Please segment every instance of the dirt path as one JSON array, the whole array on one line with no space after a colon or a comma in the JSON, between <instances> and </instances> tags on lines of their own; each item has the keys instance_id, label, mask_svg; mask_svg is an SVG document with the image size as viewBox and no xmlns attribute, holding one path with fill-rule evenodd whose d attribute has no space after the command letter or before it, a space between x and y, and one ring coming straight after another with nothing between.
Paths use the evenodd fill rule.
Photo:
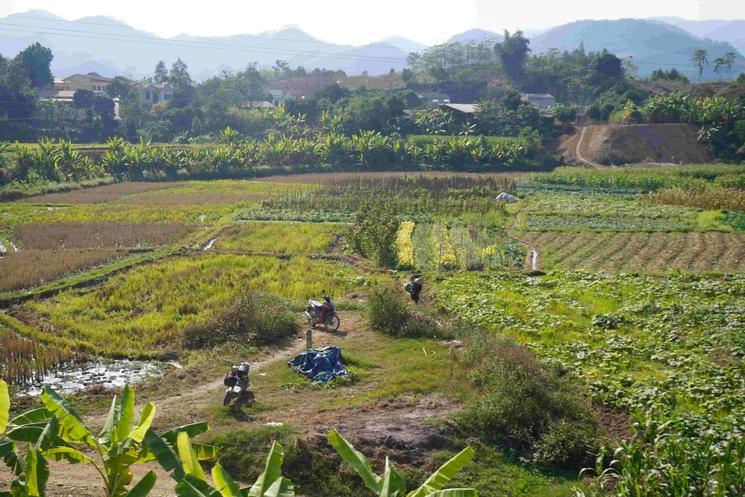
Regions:
<instances>
[{"instance_id":1,"label":"dirt path","mask_svg":"<svg viewBox=\"0 0 745 497\"><path fill-rule=\"evenodd\" d=\"M292 424L304 439L319 447L325 447L325 436L329 429L336 427L374 459L389 455L398 463L416 462L428 455L441 439L438 423L460 406L444 394L406 394L394 396L376 394L388 373L386 368L400 368L400 364L376 364L364 381L349 388L316 389L305 386L298 390L287 384L296 377L287 373L286 361L305 348L305 339L298 339L288 346L271 352L252 362L251 384L261 408L247 415L244 411L226 412L220 408L224 391L222 378L216 378L170 392L166 390L155 391L147 398L157 406L155 429L161 430L182 424L208 420L213 433L252 428L269 423ZM315 329L313 336L313 346L338 345L354 356L358 352L392 344L397 347L395 339L382 337L369 329L363 317L357 313L342 312L342 329L334 334ZM102 495L100 477L94 468L88 465L71 466L65 463L52 463L47 495L51 497L97 497ZM134 467L136 481L152 468L159 478L151 497L174 497L174 481L156 465L151 463ZM83 417L95 432L105 421L106 413L102 410ZM0 471L0 488L6 487L12 476L3 467ZM422 347L422 354L433 354ZM145 400L138 400L139 407Z\"/></svg>"},{"instance_id":2,"label":"dirt path","mask_svg":"<svg viewBox=\"0 0 745 497\"><path fill-rule=\"evenodd\" d=\"M603 170L608 167L598 163L586 158L582 151L582 148L586 140L587 127L583 127L581 131L580 136L575 149L575 156L578 161L591 167L597 170Z\"/></svg>"}]
</instances>

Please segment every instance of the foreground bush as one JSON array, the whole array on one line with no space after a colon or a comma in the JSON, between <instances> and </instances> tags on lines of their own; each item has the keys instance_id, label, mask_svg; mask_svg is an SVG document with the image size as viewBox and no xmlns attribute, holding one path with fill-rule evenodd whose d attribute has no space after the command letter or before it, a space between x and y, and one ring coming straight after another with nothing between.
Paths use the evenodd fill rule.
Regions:
<instances>
[{"instance_id":1,"label":"foreground bush","mask_svg":"<svg viewBox=\"0 0 745 497\"><path fill-rule=\"evenodd\" d=\"M467 344L464 362L471 369L470 378L480 394L471 402L467 410L460 418L461 425L469 431L479 433L488 440L542 466L577 470L594 461L597 443L597 429L591 416L579 401L577 396L556 373L548 371L539 364L530 350L505 339L496 338L479 331L468 331L463 333Z\"/></svg>"},{"instance_id":2,"label":"foreground bush","mask_svg":"<svg viewBox=\"0 0 745 497\"><path fill-rule=\"evenodd\" d=\"M428 315L412 310L407 306L394 288L384 286L375 289L369 296L368 307L368 319L370 327L374 330L401 337L419 337L446 338L452 336L452 331L449 326L444 326Z\"/></svg>"},{"instance_id":3,"label":"foreground bush","mask_svg":"<svg viewBox=\"0 0 745 497\"><path fill-rule=\"evenodd\" d=\"M218 314L209 321L191 326L184 331L184 344L190 348L200 348L217 345L231 341L239 341L258 346L266 346L280 343L295 336L299 329L297 314L292 311L289 304L276 297L256 292L245 292L233 300Z\"/></svg>"}]
</instances>

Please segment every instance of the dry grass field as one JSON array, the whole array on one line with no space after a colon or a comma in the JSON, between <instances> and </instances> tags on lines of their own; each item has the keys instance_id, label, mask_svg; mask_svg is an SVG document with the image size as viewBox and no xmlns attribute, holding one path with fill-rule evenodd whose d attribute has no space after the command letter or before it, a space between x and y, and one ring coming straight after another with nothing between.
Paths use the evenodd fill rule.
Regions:
<instances>
[{"instance_id":1,"label":"dry grass field","mask_svg":"<svg viewBox=\"0 0 745 497\"><path fill-rule=\"evenodd\" d=\"M7 291L33 287L51 281L69 274L103 264L124 255L126 252L122 250L111 249L37 250L32 249L19 252L14 252L0 258L0 291Z\"/></svg>"},{"instance_id":2,"label":"dry grass field","mask_svg":"<svg viewBox=\"0 0 745 497\"><path fill-rule=\"evenodd\" d=\"M109 248L147 248L169 244L179 239L189 232L192 228L186 224L173 222L154 223L144 222L118 222L82 223L67 222L61 223L47 224L43 223L21 224L14 226L12 230L13 238L18 241L23 250L73 249L90 248L100 249Z\"/></svg>"}]
</instances>

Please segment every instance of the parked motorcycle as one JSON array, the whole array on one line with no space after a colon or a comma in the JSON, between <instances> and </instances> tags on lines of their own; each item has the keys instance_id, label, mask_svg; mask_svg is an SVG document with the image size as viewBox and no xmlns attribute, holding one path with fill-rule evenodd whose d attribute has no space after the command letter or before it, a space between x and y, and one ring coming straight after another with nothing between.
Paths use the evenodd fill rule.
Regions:
<instances>
[{"instance_id":1,"label":"parked motorcycle","mask_svg":"<svg viewBox=\"0 0 745 497\"><path fill-rule=\"evenodd\" d=\"M311 299L308 302L305 312L309 327L313 327L319 320L324 303ZM333 304L327 306L325 317L325 321L321 323L327 331L332 331L334 332L338 330L340 326L340 319L333 306Z\"/></svg>"},{"instance_id":2,"label":"parked motorcycle","mask_svg":"<svg viewBox=\"0 0 745 497\"><path fill-rule=\"evenodd\" d=\"M224 385L227 387L223 401L223 406L227 406L231 403L233 399L239 399L248 396L250 401L253 397L253 393L249 391L249 377L250 365L246 361L237 366L233 366L230 372L224 377Z\"/></svg>"}]
</instances>

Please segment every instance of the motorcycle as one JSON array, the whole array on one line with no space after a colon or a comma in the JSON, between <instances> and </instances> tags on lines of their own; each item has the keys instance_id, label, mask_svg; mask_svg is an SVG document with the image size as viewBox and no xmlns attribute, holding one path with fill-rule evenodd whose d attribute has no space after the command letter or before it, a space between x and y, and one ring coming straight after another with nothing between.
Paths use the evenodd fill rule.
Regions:
<instances>
[{"instance_id":1,"label":"motorcycle","mask_svg":"<svg viewBox=\"0 0 745 497\"><path fill-rule=\"evenodd\" d=\"M313 327L320 317L321 311L324 304L321 302L310 299L308 302L305 312L309 327ZM340 319L335 310L327 310L325 317L325 322L321 323L327 331L332 331L334 332L338 330L340 326Z\"/></svg>"},{"instance_id":2,"label":"motorcycle","mask_svg":"<svg viewBox=\"0 0 745 497\"><path fill-rule=\"evenodd\" d=\"M223 406L228 406L234 398L240 399L247 397L246 402L251 402L253 399L253 393L249 391L249 364L245 362L238 366L234 366L230 374L227 374L224 379L224 383L226 387L225 395L223 401Z\"/></svg>"}]
</instances>

